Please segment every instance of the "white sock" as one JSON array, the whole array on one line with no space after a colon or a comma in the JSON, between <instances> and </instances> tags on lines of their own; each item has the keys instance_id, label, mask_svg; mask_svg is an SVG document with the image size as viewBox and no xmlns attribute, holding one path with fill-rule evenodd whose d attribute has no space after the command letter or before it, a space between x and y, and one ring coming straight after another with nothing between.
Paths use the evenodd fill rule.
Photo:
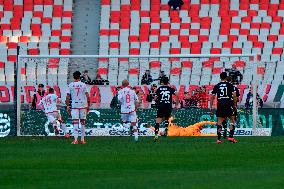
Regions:
<instances>
[{"instance_id":1,"label":"white sock","mask_svg":"<svg viewBox=\"0 0 284 189\"><path fill-rule=\"evenodd\" d=\"M81 141L84 141L85 133L85 125L81 124Z\"/></svg>"},{"instance_id":2,"label":"white sock","mask_svg":"<svg viewBox=\"0 0 284 189\"><path fill-rule=\"evenodd\" d=\"M73 126L73 130L74 140L76 140L77 142L78 138L79 125L78 121L74 121Z\"/></svg>"},{"instance_id":3,"label":"white sock","mask_svg":"<svg viewBox=\"0 0 284 189\"><path fill-rule=\"evenodd\" d=\"M137 126L133 126L133 130L137 130L135 131L134 132L134 137L137 142L138 140L138 133Z\"/></svg>"}]
</instances>

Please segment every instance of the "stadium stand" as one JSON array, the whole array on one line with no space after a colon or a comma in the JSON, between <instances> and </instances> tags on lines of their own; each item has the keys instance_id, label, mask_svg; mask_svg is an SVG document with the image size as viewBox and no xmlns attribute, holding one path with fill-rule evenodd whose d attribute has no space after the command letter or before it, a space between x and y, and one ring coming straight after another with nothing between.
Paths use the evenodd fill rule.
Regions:
<instances>
[{"instance_id":1,"label":"stadium stand","mask_svg":"<svg viewBox=\"0 0 284 189\"><path fill-rule=\"evenodd\" d=\"M46 54L61 55L66 55L71 54L70 46L71 42L72 16L73 0L0 0L0 16L1 20L0 39L0 85L14 85L14 63L16 62L17 54L17 46L19 46L19 54L40 55ZM51 59L49 60L42 60L39 66L36 69L35 64L27 64L27 67L22 67L22 79L26 84L31 85L37 83L49 84L51 86L62 83L67 82L68 61L64 60ZM57 77L61 77L60 81Z\"/></svg>"},{"instance_id":2,"label":"stadium stand","mask_svg":"<svg viewBox=\"0 0 284 189\"><path fill-rule=\"evenodd\" d=\"M283 70L284 23L283 24L284 8L284 0L243 0L239 1L219 0L184 0L184 4L179 12L170 10L166 0L143 0L139 1L125 0L101 0L101 18L110 18L108 19L101 19L100 26L100 45L99 50L100 54L175 54L180 53L184 54L189 53L193 54L208 53L216 54L223 53L230 53L234 54L245 53L255 53L260 54L261 63L258 66L259 79L262 84L277 84L281 83L284 74ZM221 59L212 59L204 61L202 64L196 64L194 60L181 61L164 59L145 61L138 64L128 64L127 60L111 60L101 59L99 62L99 73L112 84L119 82L129 74L129 78L134 84L138 84L142 77L146 69L150 69L153 78L157 78L160 70L165 71L166 75L170 75L171 82L183 84L201 85L209 82L214 85L219 79L218 75L222 70L223 67L230 68L234 63L244 76L243 83L248 84L252 81L252 62L241 59L232 58L225 64Z\"/></svg>"},{"instance_id":3,"label":"stadium stand","mask_svg":"<svg viewBox=\"0 0 284 189\"><path fill-rule=\"evenodd\" d=\"M284 67L283 61L284 31L284 0L243 0L239 1L219 0L184 0L184 4L179 12L170 10L167 4L167 0L101 0L101 15L100 26L99 54L166 54L189 53L193 54L206 53L255 53L260 54L261 61L258 66L259 79L262 84L278 84L283 83ZM72 21L73 9L73 0L0 0L0 80L0 84L10 86L14 85L14 64L16 60L17 46L20 46L20 54L29 54L33 55L42 54L71 54ZM105 79L109 80L111 85L116 85L126 78L130 79L132 85L139 84L146 69L150 69L152 77L157 79L161 70L165 71L165 75L169 75L172 83L199 85L211 83L215 84L218 80L218 74L225 68L230 68L234 63L244 76L243 84L249 84L252 79L252 62L243 59L233 58L227 62L214 58L197 64L195 59L190 60L166 59L145 59L139 62L133 62L129 63L127 59L99 59L97 72ZM23 82L28 85L42 83L49 85L66 85L68 69L68 60L49 59L51 60L42 60L37 68L32 64L27 64L27 67L22 68Z\"/></svg>"}]
</instances>

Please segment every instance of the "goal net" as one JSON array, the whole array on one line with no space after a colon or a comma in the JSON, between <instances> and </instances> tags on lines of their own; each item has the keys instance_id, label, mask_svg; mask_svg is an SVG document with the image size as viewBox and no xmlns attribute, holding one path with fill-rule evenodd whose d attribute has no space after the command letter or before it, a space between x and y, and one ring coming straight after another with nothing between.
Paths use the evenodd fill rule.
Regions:
<instances>
[{"instance_id":1,"label":"goal net","mask_svg":"<svg viewBox=\"0 0 284 189\"><path fill-rule=\"evenodd\" d=\"M220 73L224 71L231 75L235 86L239 88L241 95L239 105L238 104L240 117L237 124L237 128L245 128L253 135L258 135L257 129L258 125L257 110L258 104L256 92L258 77L262 77L257 73L257 57L253 54L223 54L219 55L215 54L210 55L203 54L181 55L183 54L169 55L77 55L61 56L43 55L35 56L27 55L18 57L16 97L17 101L17 135L42 135L53 136L54 132L43 111L37 109L37 101L33 98L38 95L38 88L40 84L44 85L43 89L47 92L50 87L54 88L56 94L65 102L68 83L73 80L72 76L74 71L80 71L84 77L84 70L88 70L89 79L87 76L82 78L88 83L88 90L92 104L91 110L87 118L87 135L128 135L129 133L119 130L121 129L119 110L114 98L123 79L128 79L131 86L136 88L140 95L141 101L141 107L138 111L140 134L147 135L151 135L150 126L154 125L155 115L155 104L149 97L153 92L155 85L159 86L160 82L159 78L164 75L170 78L170 83L177 91L180 97L179 108L176 112L173 112L174 118L174 123L179 126L185 127L206 121L216 121L216 116L210 116L209 109L209 102L211 91L214 85L220 81ZM72 135L72 123L66 112L64 103L57 105L62 115L63 121L68 131ZM216 131L214 125L205 124L203 127L208 129L200 134L209 134ZM152 78L142 77L148 71ZM247 101L247 94L251 91L251 98Z\"/></svg>"}]
</instances>

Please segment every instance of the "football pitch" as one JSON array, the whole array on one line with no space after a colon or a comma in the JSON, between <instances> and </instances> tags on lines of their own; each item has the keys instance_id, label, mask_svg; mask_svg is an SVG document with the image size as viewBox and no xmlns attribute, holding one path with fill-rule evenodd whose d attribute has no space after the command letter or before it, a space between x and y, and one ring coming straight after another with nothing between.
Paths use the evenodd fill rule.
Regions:
<instances>
[{"instance_id":1,"label":"football pitch","mask_svg":"<svg viewBox=\"0 0 284 189\"><path fill-rule=\"evenodd\" d=\"M215 137L177 137L159 138L158 143L153 143L152 138L146 137L140 138L139 143L134 143L131 137L97 137L87 138L89 144L83 145L70 145L71 139L47 137L9 137L0 139L0 189L6 189L27 188L32 189L45 188L43 189L60 188L105 189L175 189L201 189L242 189L247 188L260 189L275 188L279 189L284 187L284 137L239 137L239 143L233 144L226 142L219 145L215 143Z\"/></svg>"}]
</instances>

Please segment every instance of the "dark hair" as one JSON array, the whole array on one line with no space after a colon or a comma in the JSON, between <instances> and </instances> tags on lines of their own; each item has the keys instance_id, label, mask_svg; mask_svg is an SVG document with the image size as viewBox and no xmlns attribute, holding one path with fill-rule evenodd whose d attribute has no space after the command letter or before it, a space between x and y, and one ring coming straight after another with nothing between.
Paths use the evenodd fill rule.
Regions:
<instances>
[{"instance_id":1,"label":"dark hair","mask_svg":"<svg viewBox=\"0 0 284 189\"><path fill-rule=\"evenodd\" d=\"M80 79L81 73L79 71L75 71L73 74L73 78L77 80L78 79Z\"/></svg>"},{"instance_id":2,"label":"dark hair","mask_svg":"<svg viewBox=\"0 0 284 189\"><path fill-rule=\"evenodd\" d=\"M54 89L53 88L49 88L48 92L49 90L49 93L54 93Z\"/></svg>"},{"instance_id":3,"label":"dark hair","mask_svg":"<svg viewBox=\"0 0 284 189\"><path fill-rule=\"evenodd\" d=\"M220 79L223 80L225 80L227 77L227 73L226 72L222 72L220 75Z\"/></svg>"},{"instance_id":4,"label":"dark hair","mask_svg":"<svg viewBox=\"0 0 284 189\"><path fill-rule=\"evenodd\" d=\"M163 83L165 85L167 85L169 82L169 78L167 77L163 77L162 81L160 82Z\"/></svg>"},{"instance_id":5,"label":"dark hair","mask_svg":"<svg viewBox=\"0 0 284 189\"><path fill-rule=\"evenodd\" d=\"M227 78L226 76L226 81L230 83L232 82L232 79L229 75Z\"/></svg>"},{"instance_id":6,"label":"dark hair","mask_svg":"<svg viewBox=\"0 0 284 189\"><path fill-rule=\"evenodd\" d=\"M42 87L43 89L44 85L43 84L39 84L38 87Z\"/></svg>"},{"instance_id":7,"label":"dark hair","mask_svg":"<svg viewBox=\"0 0 284 189\"><path fill-rule=\"evenodd\" d=\"M84 70L84 73L88 73L88 70Z\"/></svg>"}]
</instances>

